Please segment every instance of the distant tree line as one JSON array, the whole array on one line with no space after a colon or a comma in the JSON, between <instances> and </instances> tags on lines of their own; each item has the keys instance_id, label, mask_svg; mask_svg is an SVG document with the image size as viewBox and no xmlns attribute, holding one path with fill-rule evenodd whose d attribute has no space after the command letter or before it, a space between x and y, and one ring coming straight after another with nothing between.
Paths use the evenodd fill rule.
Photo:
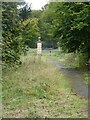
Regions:
<instances>
[{"instance_id":1,"label":"distant tree line","mask_svg":"<svg viewBox=\"0 0 90 120\"><path fill-rule=\"evenodd\" d=\"M68 53L73 52L77 53L75 52L81 53L86 56L86 61L89 61L90 57L90 2L65 2L55 3L51 2L51 3L45 5L42 9L43 10L31 10L31 6L29 6L25 3L2 3L2 26L3 30L2 33L3 51L2 58L5 63L14 63L18 64L20 63L19 59L21 54L26 52L28 47L33 48L35 48L38 37L41 36L41 40L43 41L43 46L45 47L49 47L56 48L59 46L63 49L61 50ZM18 6L24 6L22 7L17 8L19 7Z\"/></svg>"}]
</instances>

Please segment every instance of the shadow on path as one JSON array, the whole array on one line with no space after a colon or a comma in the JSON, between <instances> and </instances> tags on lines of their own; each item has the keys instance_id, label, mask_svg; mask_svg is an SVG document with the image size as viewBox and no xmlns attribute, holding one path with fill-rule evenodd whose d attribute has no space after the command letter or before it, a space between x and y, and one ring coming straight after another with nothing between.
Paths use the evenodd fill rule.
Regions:
<instances>
[{"instance_id":1,"label":"shadow on path","mask_svg":"<svg viewBox=\"0 0 90 120\"><path fill-rule=\"evenodd\" d=\"M72 91L78 95L87 99L90 98L90 94L89 96L88 92L90 88L89 89L88 85L85 84L83 78L81 71L77 69L71 68L70 66L66 67L63 63L59 62L58 62L52 57L47 57L47 60L52 63L64 74L68 77L71 82Z\"/></svg>"}]
</instances>

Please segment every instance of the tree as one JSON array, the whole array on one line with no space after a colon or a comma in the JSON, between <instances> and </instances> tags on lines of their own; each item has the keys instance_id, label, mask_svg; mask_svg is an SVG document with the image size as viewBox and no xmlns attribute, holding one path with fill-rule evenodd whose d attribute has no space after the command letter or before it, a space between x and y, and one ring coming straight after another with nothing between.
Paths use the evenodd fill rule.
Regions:
<instances>
[{"instance_id":1,"label":"tree","mask_svg":"<svg viewBox=\"0 0 90 120\"><path fill-rule=\"evenodd\" d=\"M31 14L31 18L35 18L39 19L43 11L41 10L32 10Z\"/></svg>"},{"instance_id":2,"label":"tree","mask_svg":"<svg viewBox=\"0 0 90 120\"><path fill-rule=\"evenodd\" d=\"M19 16L20 14L20 19L23 21L27 19L31 16L31 6L27 5L29 4L23 4L25 5L21 8L23 9L20 9L20 13Z\"/></svg>"},{"instance_id":3,"label":"tree","mask_svg":"<svg viewBox=\"0 0 90 120\"><path fill-rule=\"evenodd\" d=\"M56 15L57 15L56 19L58 24L57 23L57 27L55 31L55 38L57 38L60 43L60 45L64 51L71 52L79 51L84 53L87 54L88 58L87 56L88 61L90 57L90 41L89 43L90 35L90 13L89 15L90 9L90 3L88 2L84 3L78 2L80 3L59 3L56 10Z\"/></svg>"},{"instance_id":4,"label":"tree","mask_svg":"<svg viewBox=\"0 0 90 120\"><path fill-rule=\"evenodd\" d=\"M38 24L38 19L36 18L29 19L31 18L28 19L23 22L23 39L25 46L32 47L30 48L35 48L36 47L36 43L38 38L40 35Z\"/></svg>"},{"instance_id":5,"label":"tree","mask_svg":"<svg viewBox=\"0 0 90 120\"><path fill-rule=\"evenodd\" d=\"M2 58L3 62L8 63L17 63L21 62L19 60L22 49L22 41L20 37L21 30L22 32L20 25L21 27L21 23L19 17L19 12L17 8L18 3L14 2L16 3L2 3L2 30L3 28L2 35L2 41L3 45Z\"/></svg>"},{"instance_id":6,"label":"tree","mask_svg":"<svg viewBox=\"0 0 90 120\"><path fill-rule=\"evenodd\" d=\"M56 42L54 37L53 39L53 34L55 27L54 22L55 8L56 5L55 5L51 3L50 4L46 4L43 8L42 12L43 10L43 12L39 20L39 25L40 29L41 37L45 44L44 43L44 47L56 47L56 43L55 45Z\"/></svg>"}]
</instances>

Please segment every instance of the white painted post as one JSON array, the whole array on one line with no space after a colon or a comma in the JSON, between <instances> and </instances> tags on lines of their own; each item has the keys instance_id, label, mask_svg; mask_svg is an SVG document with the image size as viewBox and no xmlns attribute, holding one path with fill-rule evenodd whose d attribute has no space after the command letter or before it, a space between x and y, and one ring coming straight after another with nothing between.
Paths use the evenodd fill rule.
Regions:
<instances>
[{"instance_id":1,"label":"white painted post","mask_svg":"<svg viewBox=\"0 0 90 120\"><path fill-rule=\"evenodd\" d=\"M37 53L39 64L41 61L42 49L42 43L40 39L40 37L38 37L37 48Z\"/></svg>"}]
</instances>

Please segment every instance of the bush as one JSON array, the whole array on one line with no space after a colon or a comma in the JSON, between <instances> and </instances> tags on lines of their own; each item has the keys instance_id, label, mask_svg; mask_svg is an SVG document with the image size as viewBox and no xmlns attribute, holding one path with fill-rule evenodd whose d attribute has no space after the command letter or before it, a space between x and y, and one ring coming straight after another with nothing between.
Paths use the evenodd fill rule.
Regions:
<instances>
[{"instance_id":1,"label":"bush","mask_svg":"<svg viewBox=\"0 0 90 120\"><path fill-rule=\"evenodd\" d=\"M79 67L81 68L85 68L87 65L87 60L88 56L84 53L78 53L79 59Z\"/></svg>"}]
</instances>

